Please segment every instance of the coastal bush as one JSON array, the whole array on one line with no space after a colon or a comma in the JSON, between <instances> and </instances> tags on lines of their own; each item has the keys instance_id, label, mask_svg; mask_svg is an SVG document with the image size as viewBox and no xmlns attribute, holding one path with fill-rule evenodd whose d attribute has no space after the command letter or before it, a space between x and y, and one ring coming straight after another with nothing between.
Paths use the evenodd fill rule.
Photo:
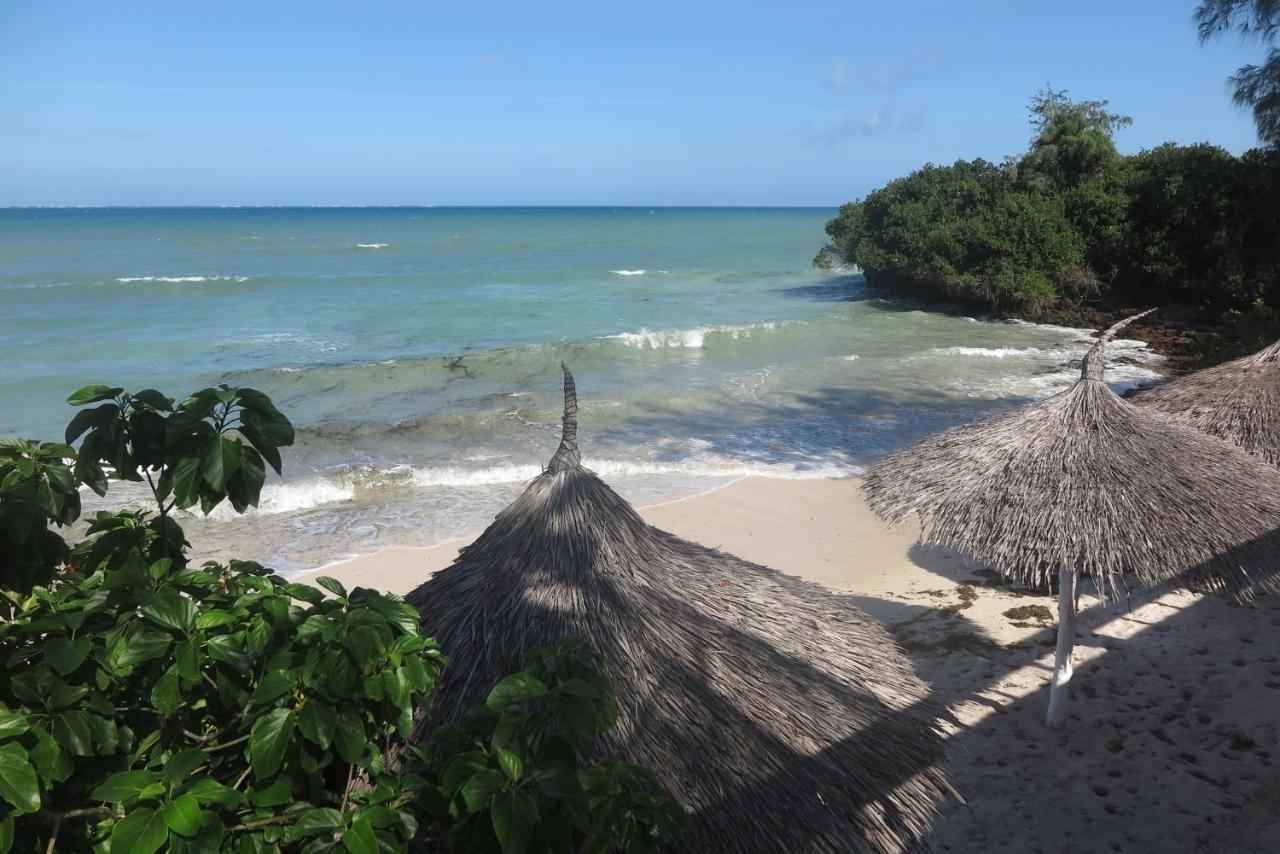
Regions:
<instances>
[{"instance_id":1,"label":"coastal bush","mask_svg":"<svg viewBox=\"0 0 1280 854\"><path fill-rule=\"evenodd\" d=\"M861 268L872 284L895 284L962 301L975 301L993 308L1034 312L1060 297L1064 280L1077 281L1086 263L1084 242L1068 221L1062 198L1017 189L1015 174L1007 168L982 160L957 162L950 167L927 166L870 193L863 201L844 206L826 228L833 241L830 253Z\"/></svg>"},{"instance_id":2,"label":"coastal bush","mask_svg":"<svg viewBox=\"0 0 1280 854\"><path fill-rule=\"evenodd\" d=\"M189 545L172 511L199 503L206 512L227 500L240 513L258 502L268 464L280 471L279 449L293 442L293 428L266 396L251 389L205 389L178 403L152 390L129 394L118 388L90 385L69 398L81 410L67 429L67 445L8 440L0 444L0 592L8 612L0 620L0 851L106 850L145 854L156 851L397 851L415 847L455 851L647 850L677 832L682 813L647 770L627 763L594 761L597 737L613 723L614 700L600 661L578 640L531 652L526 671L501 681L464 727L444 728L422 746L404 746L446 660L420 627L417 611L399 598L318 578L320 588L290 582L254 562L189 564ZM155 509L100 512L89 522L85 538L70 548L51 526L69 526L79 517L79 485L105 493L111 480L146 481Z\"/></svg>"},{"instance_id":3,"label":"coastal bush","mask_svg":"<svg viewBox=\"0 0 1280 854\"><path fill-rule=\"evenodd\" d=\"M1028 153L999 166L983 160L957 162L951 166L928 165L869 193L863 200L844 205L826 227L830 241L814 261L821 264L851 263L862 269L869 283L977 305L1000 315L1036 315L1047 311L1078 310L1090 303L1189 306L1211 321L1225 322L1240 314L1266 318L1280 308L1280 244L1274 232L1280 219L1280 151L1252 151L1237 157L1216 146L1167 144L1126 157L1118 153L1111 136L1130 119L1107 111L1105 101L1071 102L1064 93L1049 89L1037 96L1030 107L1034 136Z\"/></svg>"}]
</instances>

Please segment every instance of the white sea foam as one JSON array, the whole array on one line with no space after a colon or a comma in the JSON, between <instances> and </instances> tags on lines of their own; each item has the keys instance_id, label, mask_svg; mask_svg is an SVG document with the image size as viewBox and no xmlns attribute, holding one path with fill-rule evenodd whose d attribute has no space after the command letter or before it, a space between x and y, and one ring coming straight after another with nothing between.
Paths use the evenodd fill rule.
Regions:
<instances>
[{"instance_id":1,"label":"white sea foam","mask_svg":"<svg viewBox=\"0 0 1280 854\"><path fill-rule=\"evenodd\" d=\"M263 488L258 507L250 509L246 515L272 515L307 510L352 499L356 492L356 483L348 477L315 477L296 481L288 481L269 484ZM233 520L238 517L228 502L224 502L209 514L209 518L221 521Z\"/></svg>"},{"instance_id":2,"label":"white sea foam","mask_svg":"<svg viewBox=\"0 0 1280 854\"><path fill-rule=\"evenodd\" d=\"M844 361L856 361L860 359L860 356L857 354L851 354L846 356L842 357Z\"/></svg>"},{"instance_id":3,"label":"white sea foam","mask_svg":"<svg viewBox=\"0 0 1280 854\"><path fill-rule=\"evenodd\" d=\"M362 243L360 244L356 244L357 248L374 249L379 249L388 247L389 243Z\"/></svg>"},{"instance_id":4,"label":"white sea foam","mask_svg":"<svg viewBox=\"0 0 1280 854\"><path fill-rule=\"evenodd\" d=\"M357 496L374 497L380 487L421 489L446 488L469 488L523 484L540 475L544 467L533 463L473 467L448 466L432 467L397 466L390 469L361 469L327 477L322 476L269 484L263 489L259 506L248 511L247 516L297 513L354 500ZM582 464L604 478L679 476L698 478L729 479L751 476L781 479L821 479L862 474L861 466L838 462L823 462L808 466L780 463L746 462L714 455L706 458L664 462L587 458ZM208 515L210 519L221 522L240 518L227 502Z\"/></svg>"},{"instance_id":5,"label":"white sea foam","mask_svg":"<svg viewBox=\"0 0 1280 854\"><path fill-rule=\"evenodd\" d=\"M637 276L646 274L647 270L643 269L627 270L612 270L611 272L618 275L627 276Z\"/></svg>"},{"instance_id":6,"label":"white sea foam","mask_svg":"<svg viewBox=\"0 0 1280 854\"><path fill-rule=\"evenodd\" d=\"M1035 347L1013 348L1008 347L996 348L953 346L954 347L932 348L928 352L932 354L943 355L954 355L1003 359L1013 357L1029 357L1047 355L1058 355L1065 352L1061 350L1047 350Z\"/></svg>"},{"instance_id":7,"label":"white sea foam","mask_svg":"<svg viewBox=\"0 0 1280 854\"><path fill-rule=\"evenodd\" d=\"M643 328L635 332L626 332L604 337L608 339L617 340L628 346L643 349L683 348L698 349L703 348L709 336L723 336L734 340L752 335L757 332L775 330L779 324L775 322L765 322L755 324L702 326L688 329L666 330L651 330Z\"/></svg>"},{"instance_id":8,"label":"white sea foam","mask_svg":"<svg viewBox=\"0 0 1280 854\"><path fill-rule=\"evenodd\" d=\"M193 275L195 276L150 276L120 277L115 280L119 283L150 282L173 283L194 283L214 281L229 281L244 282L249 280L249 276L235 276L225 275L203 276Z\"/></svg>"}]
</instances>

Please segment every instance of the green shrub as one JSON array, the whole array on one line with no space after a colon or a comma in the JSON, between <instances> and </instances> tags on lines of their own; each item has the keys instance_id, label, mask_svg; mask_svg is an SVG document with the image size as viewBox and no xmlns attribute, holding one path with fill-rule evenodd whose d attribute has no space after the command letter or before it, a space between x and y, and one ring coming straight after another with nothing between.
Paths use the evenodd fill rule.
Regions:
<instances>
[{"instance_id":1,"label":"green shrub","mask_svg":"<svg viewBox=\"0 0 1280 854\"><path fill-rule=\"evenodd\" d=\"M0 591L8 613L0 620L0 852L56 850L151 852L396 851L416 846L455 851L647 850L678 832L681 811L646 769L620 762L595 762L595 744L613 722L614 700L600 662L577 640L531 653L527 670L501 682L464 728L446 728L420 747L404 747L446 661L420 629L417 611L401 599L319 578L320 589L281 578L254 562L189 566L186 539L171 511L198 503L207 511L228 499L239 512L257 503L268 463L279 472L279 448L292 443L293 429L265 396L250 389L206 389L177 404L157 392L90 386L69 399L83 408L66 431L69 442L84 436L80 448L12 440L0 444ZM110 479L147 481L156 509L97 513L84 540L70 548L49 525L68 526L79 516L79 484L106 493Z\"/></svg>"}]
</instances>

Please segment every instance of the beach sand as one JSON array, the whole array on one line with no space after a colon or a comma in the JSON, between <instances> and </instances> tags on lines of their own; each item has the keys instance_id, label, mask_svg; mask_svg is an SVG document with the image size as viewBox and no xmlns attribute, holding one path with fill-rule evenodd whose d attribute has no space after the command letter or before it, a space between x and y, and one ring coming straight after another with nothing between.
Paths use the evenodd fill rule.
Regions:
<instances>
[{"instance_id":1,"label":"beach sand","mask_svg":"<svg viewBox=\"0 0 1280 854\"><path fill-rule=\"evenodd\" d=\"M1006 587L992 571L947 552L914 545L915 532L909 525L891 530L873 516L860 497L858 480L789 480L746 478L704 495L641 509L646 520L676 534L846 593L893 632L950 713L950 766L953 782L968 804L947 803L929 841L936 851L1086 852L1090 851L1280 852L1280 743L1280 604L1273 596L1248 609L1231 606L1220 597L1171 592L1135 599L1132 610L1109 609L1083 595L1069 721L1061 731L1043 727L1055 632L1052 598ZM451 562L467 538L426 549L391 549L319 569L347 583L403 593Z\"/></svg>"}]
</instances>

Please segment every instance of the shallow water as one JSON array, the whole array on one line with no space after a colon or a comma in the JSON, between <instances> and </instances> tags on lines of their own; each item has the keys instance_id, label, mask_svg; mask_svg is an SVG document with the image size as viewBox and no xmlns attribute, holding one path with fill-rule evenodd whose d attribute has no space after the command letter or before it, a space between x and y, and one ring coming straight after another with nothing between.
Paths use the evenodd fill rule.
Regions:
<instances>
[{"instance_id":1,"label":"shallow water","mask_svg":"<svg viewBox=\"0 0 1280 854\"><path fill-rule=\"evenodd\" d=\"M232 525L227 510L183 523L202 554L256 557L293 570L390 545L436 543L487 522L547 460L558 442L560 361L570 364L578 378L582 445L588 463L634 501L645 503L697 493L741 476L820 477L854 473L870 458L942 427L1064 388L1075 376L1088 339L1081 330L965 318L871 297L859 276L814 270L809 264L831 211L816 209L121 209L0 211L0 302L6 326L0 347L0 434L56 438L71 415L64 395L87 382L159 387L173 395L221 381L268 391L300 428L298 445L286 454L286 477L267 486L261 509ZM1123 386L1153 379L1160 360L1138 341L1111 347L1113 381ZM119 488L113 502L133 497Z\"/></svg>"}]
</instances>

